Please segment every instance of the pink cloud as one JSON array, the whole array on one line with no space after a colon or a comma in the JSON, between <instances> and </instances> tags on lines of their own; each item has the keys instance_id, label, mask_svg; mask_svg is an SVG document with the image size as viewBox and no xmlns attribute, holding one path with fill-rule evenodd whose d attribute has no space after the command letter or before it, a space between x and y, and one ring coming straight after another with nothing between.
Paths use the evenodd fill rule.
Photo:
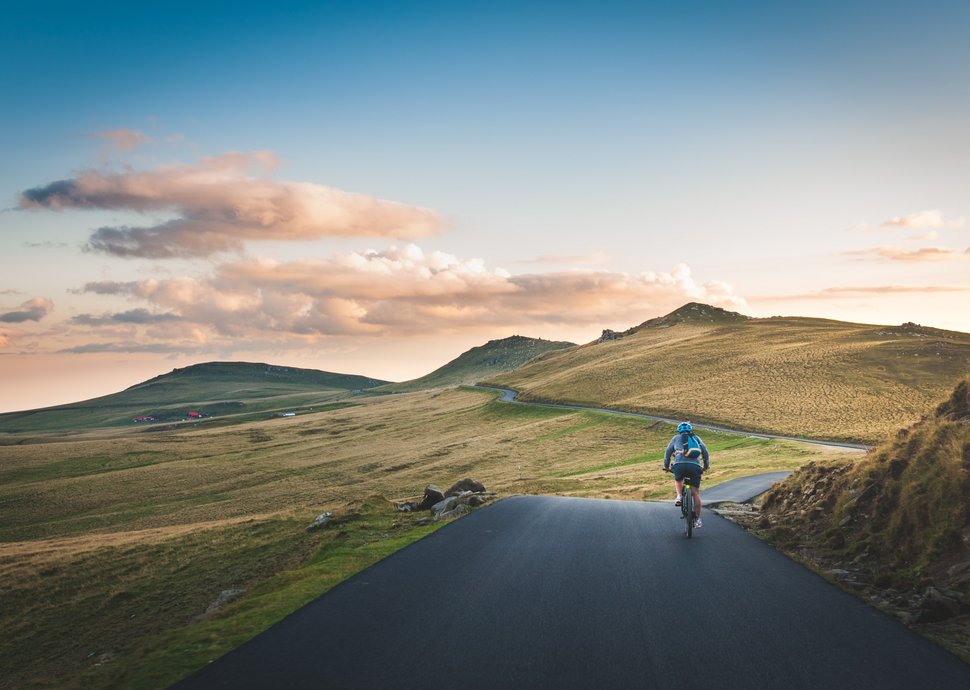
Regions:
<instances>
[{"instance_id":1,"label":"pink cloud","mask_svg":"<svg viewBox=\"0 0 970 690\"><path fill-rule=\"evenodd\" d=\"M167 316L164 320L154 318L152 325L161 338L167 333L184 341L191 330L199 341L281 338L304 344L339 335L427 335L535 325L630 325L694 299L737 309L746 303L725 282L697 282L685 264L669 272L647 272L635 275L604 271L581 271L512 275L500 269L489 270L480 259L462 259L440 252L426 253L412 244L403 248L334 255L326 259L286 262L252 259L223 264L210 276L124 282L103 281L86 285L85 292L109 295L125 295ZM98 317L86 319L89 325L97 325ZM119 319L107 317L113 325Z\"/></svg>"},{"instance_id":2,"label":"pink cloud","mask_svg":"<svg viewBox=\"0 0 970 690\"><path fill-rule=\"evenodd\" d=\"M527 264L548 264L571 265L581 266L584 265L601 265L609 263L612 259L610 255L604 252L597 251L586 254L568 255L543 255L530 260L523 260L518 263Z\"/></svg>"},{"instance_id":3,"label":"pink cloud","mask_svg":"<svg viewBox=\"0 0 970 690\"><path fill-rule=\"evenodd\" d=\"M21 304L18 308L0 313L0 323L23 323L29 321L39 321L49 314L53 310L54 306L52 301L43 297L36 297Z\"/></svg>"},{"instance_id":4,"label":"pink cloud","mask_svg":"<svg viewBox=\"0 0 970 690\"><path fill-rule=\"evenodd\" d=\"M930 229L934 228L961 229L966 226L966 218L946 219L940 210L926 210L892 218L882 223L880 227L896 227L912 229Z\"/></svg>"},{"instance_id":5,"label":"pink cloud","mask_svg":"<svg viewBox=\"0 0 970 690\"><path fill-rule=\"evenodd\" d=\"M152 138L141 131L137 130L121 128L114 130L93 133L89 135L92 138L106 140L112 148L120 151L129 152L134 150L143 144L153 142Z\"/></svg>"},{"instance_id":6,"label":"pink cloud","mask_svg":"<svg viewBox=\"0 0 970 690\"><path fill-rule=\"evenodd\" d=\"M970 285L963 286L959 285L878 285L876 286L849 286L833 287L807 293L780 295L768 295L749 298L754 302L830 299L840 299L871 295L937 294L970 292Z\"/></svg>"},{"instance_id":7,"label":"pink cloud","mask_svg":"<svg viewBox=\"0 0 970 690\"><path fill-rule=\"evenodd\" d=\"M242 249L245 240L309 240L329 236L413 239L437 233L443 226L439 216L430 210L305 182L281 182L249 175L252 170L270 171L279 165L275 155L265 150L248 153L231 152L221 156L206 158L194 165L178 164L147 171L104 172L91 169L72 179L58 181L22 192L19 204L21 209L106 209L151 212L165 211L177 214L174 220L146 227L103 227L92 233L88 249L123 257L165 258L203 256Z\"/></svg>"},{"instance_id":8,"label":"pink cloud","mask_svg":"<svg viewBox=\"0 0 970 690\"><path fill-rule=\"evenodd\" d=\"M917 263L922 262L946 260L960 257L959 252L943 247L925 247L913 250L890 246L882 246L866 250L847 252L846 255L862 258L877 257L894 261Z\"/></svg>"}]
</instances>

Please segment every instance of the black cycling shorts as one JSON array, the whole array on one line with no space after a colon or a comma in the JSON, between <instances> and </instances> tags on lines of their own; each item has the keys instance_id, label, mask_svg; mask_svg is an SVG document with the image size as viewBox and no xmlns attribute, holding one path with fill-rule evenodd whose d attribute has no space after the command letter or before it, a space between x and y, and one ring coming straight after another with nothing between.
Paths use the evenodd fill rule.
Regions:
<instances>
[{"instance_id":1,"label":"black cycling shorts","mask_svg":"<svg viewBox=\"0 0 970 690\"><path fill-rule=\"evenodd\" d=\"M691 478L691 487L699 488L701 483L702 467L692 463L683 462L672 465L672 469L674 477L677 481L681 481L688 476Z\"/></svg>"}]
</instances>

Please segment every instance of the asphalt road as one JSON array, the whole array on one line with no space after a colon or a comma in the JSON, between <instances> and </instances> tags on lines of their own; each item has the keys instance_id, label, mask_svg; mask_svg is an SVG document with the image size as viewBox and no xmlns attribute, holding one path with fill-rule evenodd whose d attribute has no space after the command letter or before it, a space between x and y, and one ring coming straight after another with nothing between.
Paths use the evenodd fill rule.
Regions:
<instances>
[{"instance_id":1,"label":"asphalt road","mask_svg":"<svg viewBox=\"0 0 970 690\"><path fill-rule=\"evenodd\" d=\"M692 540L684 538L678 509L666 504L566 498L511 497L472 513L344 582L253 640L175 686L179 688L463 688L885 688L970 687L970 666L837 588L710 512Z\"/></svg>"},{"instance_id":2,"label":"asphalt road","mask_svg":"<svg viewBox=\"0 0 970 690\"><path fill-rule=\"evenodd\" d=\"M501 402L571 410L599 412L621 416L635 417L677 425L681 420L640 413L628 412L602 408L554 403L534 402L525 402L517 400L518 393L514 390L477 384L471 387L497 391L502 393ZM749 436L761 438L785 440L857 450L869 450L869 446L859 444L803 438L741 430L701 423L692 423L695 428Z\"/></svg>"},{"instance_id":3,"label":"asphalt road","mask_svg":"<svg viewBox=\"0 0 970 690\"><path fill-rule=\"evenodd\" d=\"M767 491L776 483L788 477L793 472L789 471L779 471L752 475L724 482L707 489L702 480L701 487L702 504L706 506L722 502L728 502L743 503L749 501Z\"/></svg>"}]
</instances>

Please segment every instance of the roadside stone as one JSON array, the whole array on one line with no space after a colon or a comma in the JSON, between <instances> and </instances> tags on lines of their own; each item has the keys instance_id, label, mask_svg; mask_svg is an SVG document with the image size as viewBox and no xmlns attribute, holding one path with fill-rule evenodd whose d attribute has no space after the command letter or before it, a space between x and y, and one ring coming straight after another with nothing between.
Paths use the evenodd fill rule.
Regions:
<instances>
[{"instance_id":1,"label":"roadside stone","mask_svg":"<svg viewBox=\"0 0 970 690\"><path fill-rule=\"evenodd\" d=\"M413 523L416 526L424 526L430 524L434 521L432 517L422 517L420 518L416 518Z\"/></svg>"},{"instance_id":2,"label":"roadside stone","mask_svg":"<svg viewBox=\"0 0 970 690\"><path fill-rule=\"evenodd\" d=\"M431 508L446 498L444 494L436 485L430 484L425 488L423 500L415 507L415 510L426 510Z\"/></svg>"},{"instance_id":3,"label":"roadside stone","mask_svg":"<svg viewBox=\"0 0 970 690\"><path fill-rule=\"evenodd\" d=\"M914 623L930 623L942 621L959 615L962 607L959 601L945 594L935 587L927 587L922 597L918 610L912 619Z\"/></svg>"},{"instance_id":4,"label":"roadside stone","mask_svg":"<svg viewBox=\"0 0 970 690\"><path fill-rule=\"evenodd\" d=\"M441 513L446 512L454 508L458 501L458 497L452 496L454 497L449 497L431 506L432 513L436 516Z\"/></svg>"},{"instance_id":5,"label":"roadside stone","mask_svg":"<svg viewBox=\"0 0 970 690\"><path fill-rule=\"evenodd\" d=\"M317 516L313 522L305 528L308 531L313 531L321 528L327 524L332 517L332 512L327 511Z\"/></svg>"},{"instance_id":6,"label":"roadside stone","mask_svg":"<svg viewBox=\"0 0 970 690\"><path fill-rule=\"evenodd\" d=\"M469 512L469 507L463 504L459 504L451 510L441 512L436 514L434 519L437 521L441 521L459 517Z\"/></svg>"},{"instance_id":7,"label":"roadside stone","mask_svg":"<svg viewBox=\"0 0 970 690\"><path fill-rule=\"evenodd\" d=\"M207 608L205 613L208 615L213 613L219 610L229 603L240 597L247 592L245 589L228 589L222 591L218 596Z\"/></svg>"},{"instance_id":8,"label":"roadside stone","mask_svg":"<svg viewBox=\"0 0 970 690\"><path fill-rule=\"evenodd\" d=\"M484 485L477 481L469 478L465 478L458 481L444 493L445 497L457 495L463 492L483 493L486 490Z\"/></svg>"}]
</instances>

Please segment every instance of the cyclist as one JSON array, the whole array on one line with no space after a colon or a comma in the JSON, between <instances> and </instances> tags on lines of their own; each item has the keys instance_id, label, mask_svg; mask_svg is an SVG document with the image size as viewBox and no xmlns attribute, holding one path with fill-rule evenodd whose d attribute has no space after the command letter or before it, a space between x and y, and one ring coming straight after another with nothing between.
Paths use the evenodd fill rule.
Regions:
<instances>
[{"instance_id":1,"label":"cyclist","mask_svg":"<svg viewBox=\"0 0 970 690\"><path fill-rule=\"evenodd\" d=\"M664 457L664 471L671 471L671 460L673 456L672 470L674 474L676 493L675 505L680 506L682 502L684 477L690 476L691 481L691 490L693 498L694 512L694 528L702 528L702 522L700 517L701 505L699 490L702 472L709 469L709 452L702 440L694 433L690 422L681 422L677 428L678 434L671 439L666 449Z\"/></svg>"}]
</instances>

